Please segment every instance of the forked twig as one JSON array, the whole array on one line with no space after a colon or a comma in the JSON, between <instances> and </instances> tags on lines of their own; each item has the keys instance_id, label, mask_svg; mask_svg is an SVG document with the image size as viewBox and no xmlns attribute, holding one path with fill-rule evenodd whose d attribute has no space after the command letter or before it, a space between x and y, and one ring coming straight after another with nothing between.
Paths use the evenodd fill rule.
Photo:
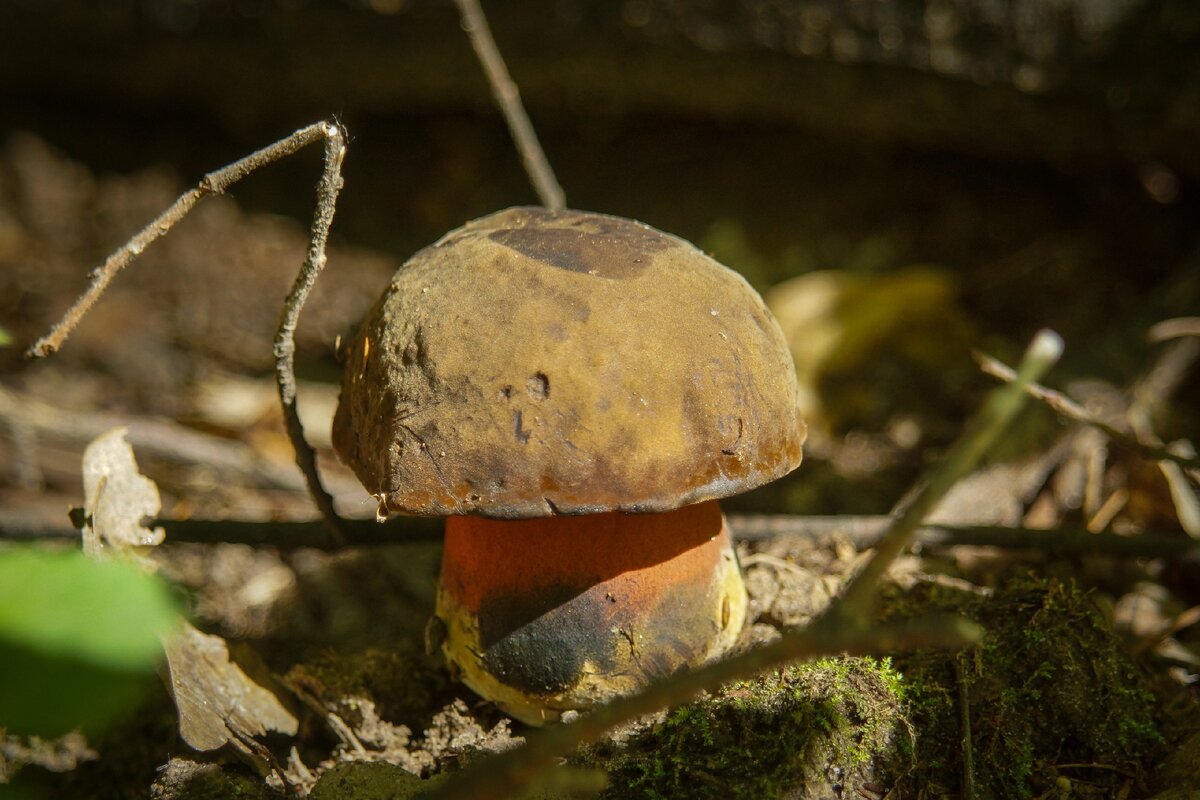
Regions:
<instances>
[{"instance_id":1,"label":"forked twig","mask_svg":"<svg viewBox=\"0 0 1200 800\"><path fill-rule=\"evenodd\" d=\"M32 345L26 352L26 356L32 358L44 357L56 352L120 270L126 266L188 214L193 207L206 196L223 194L236 183L259 168L296 152L315 141L328 137L330 129L337 129L341 135L339 126L326 122L320 122L301 129L281 140L203 177L199 184L179 197L174 203L106 259L104 264L91 272L92 283L48 333Z\"/></svg>"},{"instance_id":2,"label":"forked twig","mask_svg":"<svg viewBox=\"0 0 1200 800\"><path fill-rule=\"evenodd\" d=\"M120 270L179 222L204 197L225 192L244 177L319 140L325 140L325 160L322 178L318 186L317 207L305 261L285 305L274 348L277 381L288 434L311 495L332 532L339 537L343 522L334 510L332 498L324 488L315 465L315 453L305 439L295 404L294 333L301 307L326 261L325 249L338 193L342 185L341 166L345 150L345 132L337 122L322 121L301 129L274 143L205 176L197 186L184 193L167 209L110 256L101 267L93 271L90 285L53 328L27 351L28 358L43 357L57 351Z\"/></svg>"},{"instance_id":3,"label":"forked twig","mask_svg":"<svg viewBox=\"0 0 1200 800\"><path fill-rule=\"evenodd\" d=\"M511 78L493 37L478 0L455 0L460 12L464 29L483 68L496 102L504 116L527 173L544 206L551 211L565 210L565 196L544 153L530 120L520 100L519 89Z\"/></svg>"}]
</instances>

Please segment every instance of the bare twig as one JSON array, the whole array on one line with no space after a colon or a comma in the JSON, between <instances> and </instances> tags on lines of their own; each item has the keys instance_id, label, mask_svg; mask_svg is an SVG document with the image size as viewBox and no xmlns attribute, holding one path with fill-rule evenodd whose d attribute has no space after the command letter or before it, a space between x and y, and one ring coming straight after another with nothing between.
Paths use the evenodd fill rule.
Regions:
<instances>
[{"instance_id":1,"label":"bare twig","mask_svg":"<svg viewBox=\"0 0 1200 800\"><path fill-rule=\"evenodd\" d=\"M546 728L530 735L523 746L480 761L453 775L436 788L419 796L426 798L470 798L480 800L510 796L558 758L603 735L617 725L666 706L685 702L701 692L712 690L732 680L759 673L791 661L829 654L871 654L918 648L956 647L978 641L982 634L978 626L958 617L938 617L880 626L869 631L834 625L813 625L802 630L785 632L776 642L706 666L695 671L676 675L643 693L617 700L580 716L571 723Z\"/></svg>"},{"instance_id":2,"label":"bare twig","mask_svg":"<svg viewBox=\"0 0 1200 800\"><path fill-rule=\"evenodd\" d=\"M291 291L285 301L274 345L276 377L287 431L295 452L296 462L305 476L310 494L329 528L332 540L336 543L342 542L344 524L334 507L333 498L324 487L317 469L315 452L305 437L296 402L296 382L294 370L295 332L301 310L314 283L327 262L325 250L339 192L342 187L341 167L345 153L345 133L338 123L322 122L325 141L324 169L317 191L317 205L311 230L310 244L303 264Z\"/></svg>"},{"instance_id":3,"label":"bare twig","mask_svg":"<svg viewBox=\"0 0 1200 800\"><path fill-rule=\"evenodd\" d=\"M909 546L921 522L936 506L955 483L975 466L1024 404L1023 394L1028 385L1047 371L1061 356L1063 345L1061 338L1051 331L1040 331L1026 352L1013 382L994 391L978 414L968 422L963 434L941 463L921 482L920 487L893 520L877 545L873 556L851 580L842 593L825 612L824 616L855 625L865 625L876 590L891 563Z\"/></svg>"},{"instance_id":4,"label":"bare twig","mask_svg":"<svg viewBox=\"0 0 1200 800\"><path fill-rule=\"evenodd\" d=\"M109 256L103 265L93 271L91 284L50 331L27 350L26 355L31 358L43 357L57 351L82 318L97 300L117 273L175 225L203 198L212 194L223 194L233 185L257 169L289 155L318 140L326 137L329 123L321 122L297 131L286 138L205 176L196 187L184 193L167 209L120 248Z\"/></svg>"},{"instance_id":5,"label":"bare twig","mask_svg":"<svg viewBox=\"0 0 1200 800\"><path fill-rule=\"evenodd\" d=\"M1132 435L1117 428L1092 414L1064 394L1035 383L1031 383L1025 388L1029 395L1042 402L1063 417L1097 428L1112 439L1152 460L1163 460L1172 461L1189 468L1200 468L1200 459L1175 453L1165 447L1141 442ZM984 373L1009 383L1016 379L1016 373L1009 367L985 354L975 353L975 359Z\"/></svg>"},{"instance_id":6,"label":"bare twig","mask_svg":"<svg viewBox=\"0 0 1200 800\"><path fill-rule=\"evenodd\" d=\"M493 37L478 0L455 0L461 15L463 27L483 68L496 102L504 116L530 179L544 206L549 210L558 211L565 209L564 193L550 166L520 99L519 90L511 78Z\"/></svg>"},{"instance_id":7,"label":"bare twig","mask_svg":"<svg viewBox=\"0 0 1200 800\"><path fill-rule=\"evenodd\" d=\"M335 539L340 536L341 521L334 508L332 498L324 488L316 468L314 451L305 439L295 404L294 333L300 310L316 278L326 263L325 247L338 193L342 184L340 170L345 151L345 133L337 122L322 121L298 130L289 136L205 176L196 187L181 195L171 206L109 257L103 265L92 273L92 283L47 335L38 340L27 352L28 357L40 357L56 352L119 271L175 225L204 197L225 192L233 185L254 171L292 154L318 140L325 141L325 159L322 179L318 186L317 207L305 261L285 305L275 343L276 374L287 431L311 495Z\"/></svg>"},{"instance_id":8,"label":"bare twig","mask_svg":"<svg viewBox=\"0 0 1200 800\"><path fill-rule=\"evenodd\" d=\"M1200 560L1200 543L1177 534L1148 532L1133 536L1090 532L1083 528L1050 530L999 526L962 526L928 525L919 527L914 542L924 548L970 546L1032 551L1063 556L1083 554L1106 555L1122 558L1163 558L1175 560ZM165 530L167 543L242 544L289 550L300 548L332 549L323 521L254 521L157 518L148 524ZM764 541L783 536L820 538L837 531L861 550L874 546L893 519L887 516L814 517L783 515L731 515L728 520L734 537L742 541ZM372 520L345 520L347 546L375 546L437 541L442 537L442 521L436 518L394 517L382 524ZM48 524L18 513L0 511L0 540L78 539L78 531L67 525Z\"/></svg>"}]
</instances>

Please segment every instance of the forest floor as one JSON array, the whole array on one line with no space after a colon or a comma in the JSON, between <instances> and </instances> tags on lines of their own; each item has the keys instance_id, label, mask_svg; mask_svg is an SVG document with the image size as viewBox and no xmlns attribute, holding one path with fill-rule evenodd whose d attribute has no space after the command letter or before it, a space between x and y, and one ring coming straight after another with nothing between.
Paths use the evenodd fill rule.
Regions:
<instances>
[{"instance_id":1,"label":"forest floor","mask_svg":"<svg viewBox=\"0 0 1200 800\"><path fill-rule=\"evenodd\" d=\"M960 482L930 520L944 527L894 565L881 592L877 622L946 611L975 619L988 631L983 642L961 653L921 650L821 659L761 675L620 728L542 779L543 796L594 795L598 769L611 797L885 797L1200 798L1200 563L1191 537L1200 537L1196 466L1145 457L1156 439L1195 436L1196 330L1185 319L1166 331L1129 372L1077 382L1076 397L1120 437L1035 403L992 462ZM159 485L165 519L303 521L314 513L292 459L271 379L263 376L279 306L305 245L300 226L219 199L202 207L116 283L63 353L31 367L18 353L81 286L83 269L173 200L181 187L160 170L100 178L31 135L11 138L0 158L0 324L17 344L2 350L0 390L0 549L19 537L47 539L41 546L72 547L66 510L83 504L80 460L89 441L124 425L142 471ZM455 682L426 644L441 542L426 525L406 540L336 550L236 541L242 534L217 527L210 542L166 540L149 557L184 595L192 624L222 641L250 680L270 689L296 725L267 736L248 754L230 746L200 753L179 727L179 709L160 685L108 731L47 741L10 734L0 739L0 788L20 797L404 797L479 759L520 745L529 731ZM751 601L741 649L760 645L814 618L862 562L878 529L881 496L897 503L920 468L937 457L960 422L892 412L877 429L840 430L830 403L826 425L815 424L799 475L728 506ZM328 485L343 513L358 520L373 516L374 503L330 451L328 430L338 392L330 351L399 264L379 251L335 246L329 258L338 267L300 329L301 354L318 353L300 387L300 408ZM988 388L963 348L955 381ZM967 528L996 534L984 543L953 537ZM838 371L840 399L863 397ZM813 518L824 502L844 516ZM921 394L898 378L897 396Z\"/></svg>"}]
</instances>

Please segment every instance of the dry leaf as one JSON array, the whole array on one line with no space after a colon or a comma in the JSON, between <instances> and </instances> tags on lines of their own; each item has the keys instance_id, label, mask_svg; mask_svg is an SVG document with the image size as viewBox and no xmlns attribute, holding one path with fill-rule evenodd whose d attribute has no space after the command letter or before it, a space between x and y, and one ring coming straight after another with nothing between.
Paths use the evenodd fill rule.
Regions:
<instances>
[{"instance_id":1,"label":"dry leaf","mask_svg":"<svg viewBox=\"0 0 1200 800\"><path fill-rule=\"evenodd\" d=\"M1021 524L1026 505L1035 497L1050 475L1062 462L1070 443L1069 437L1047 451L1018 462L997 464L979 469L957 482L928 517L927 524L958 525L998 525L1013 526Z\"/></svg>"},{"instance_id":2,"label":"dry leaf","mask_svg":"<svg viewBox=\"0 0 1200 800\"><path fill-rule=\"evenodd\" d=\"M1200 538L1200 497L1190 482L1183 468L1177 463L1161 460L1158 464L1167 482L1178 520L1182 528L1194 539ZM1172 444L1171 449L1179 455L1189 457L1195 457L1195 450L1191 443L1184 440Z\"/></svg>"},{"instance_id":3,"label":"dry leaf","mask_svg":"<svg viewBox=\"0 0 1200 800\"><path fill-rule=\"evenodd\" d=\"M157 487L153 481L140 474L133 451L127 440L127 428L118 427L93 440L84 451L82 465L87 523L84 529L84 551L94 557L107 548L120 552L139 547L155 546L162 542L164 535L163 529L145 527L144 522L157 516L162 507Z\"/></svg>"},{"instance_id":4,"label":"dry leaf","mask_svg":"<svg viewBox=\"0 0 1200 800\"><path fill-rule=\"evenodd\" d=\"M169 674L169 683L178 710L181 737L191 746L200 751L214 750L228 742L247 753L246 741L270 731L293 735L297 732L297 720L270 691L256 683L230 658L226 642L220 637L206 634L186 624L185 629L165 644Z\"/></svg>"},{"instance_id":5,"label":"dry leaf","mask_svg":"<svg viewBox=\"0 0 1200 800\"><path fill-rule=\"evenodd\" d=\"M272 693L252 679L230 658L226 640L184 623L183 630L164 642L170 688L178 710L180 734L189 745L200 751L215 750L228 742L245 755L260 759L263 751L252 739L271 731L294 735L297 731L297 720ZM102 435L88 445L83 460L87 521L84 531L85 550L96 556L107 548L119 552L162 543L163 530L144 527L144 521L157 515L162 507L156 483L140 474L124 428L117 428Z\"/></svg>"}]
</instances>

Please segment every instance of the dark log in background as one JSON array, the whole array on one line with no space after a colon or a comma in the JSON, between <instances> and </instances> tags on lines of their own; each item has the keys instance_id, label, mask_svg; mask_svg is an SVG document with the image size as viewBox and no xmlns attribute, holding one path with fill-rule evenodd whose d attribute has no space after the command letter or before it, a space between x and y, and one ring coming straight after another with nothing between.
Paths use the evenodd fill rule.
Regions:
<instances>
[{"instance_id":1,"label":"dark log in background","mask_svg":"<svg viewBox=\"0 0 1200 800\"><path fill-rule=\"evenodd\" d=\"M830 0L628 0L616 2L514 0L487 4L495 32L573 206L627 215L690 238L728 261L761 289L798 271L832 267L871 275L912 264L939 264L957 274L962 301L980 331L1016 343L1044 324L1059 328L1070 345L1064 370L1124 381L1147 360L1141 333L1153 322L1200 308L1200 6L1188 0L881 0L847 3ZM0 135L30 129L102 174L167 163L188 181L310 121L337 114L353 135L335 237L405 256L465 220L508 205L535 202L449 0L360 0L314 4L289 0L149 0L113 2L0 1ZM309 219L316 153L239 186L236 197L247 206ZM57 309L66 299L30 298L27 308Z\"/></svg>"}]
</instances>

